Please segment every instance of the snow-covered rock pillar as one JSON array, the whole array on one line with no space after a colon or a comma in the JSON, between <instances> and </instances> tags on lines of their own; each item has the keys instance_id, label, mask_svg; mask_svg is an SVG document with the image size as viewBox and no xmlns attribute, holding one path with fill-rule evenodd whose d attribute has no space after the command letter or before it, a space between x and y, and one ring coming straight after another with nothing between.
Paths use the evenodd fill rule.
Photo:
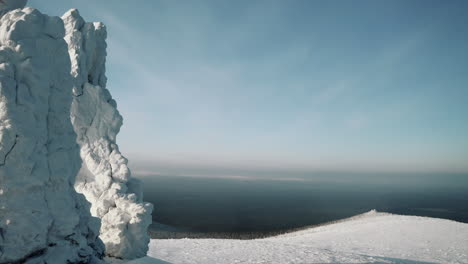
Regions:
<instances>
[{"instance_id":1,"label":"snow-covered rock pillar","mask_svg":"<svg viewBox=\"0 0 468 264\"><path fill-rule=\"evenodd\" d=\"M89 205L83 196L74 190L75 177L81 165L81 161L75 133L69 116L72 97L73 78L70 73L71 66L67 45L63 38L65 34L63 21L57 17L49 17L32 8L14 9L23 7L26 1L18 0L0 0L0 209L0 263L46 263L50 264L79 263L99 263L103 253L103 245L97 237L99 233L99 219L90 217Z\"/></svg>"},{"instance_id":2,"label":"snow-covered rock pillar","mask_svg":"<svg viewBox=\"0 0 468 264\"><path fill-rule=\"evenodd\" d=\"M62 17L65 24L66 32L65 39L69 46L69 52L72 64L71 72L74 78L73 100L71 112L72 123L77 134L77 141L81 149L80 154L83 161L82 167L76 179L75 187L78 192L83 193L91 205L91 213L102 220L100 232L100 238L104 242L106 255L125 259L132 259L145 256L148 250L149 236L147 230L152 221L151 214L153 208L151 204L143 202L140 182L136 179L131 177L126 158L122 156L116 143L116 136L122 125L122 117L117 110L115 102L106 88L105 66L106 50L106 27L101 23L86 23L76 9L72 9Z\"/></svg>"}]
</instances>

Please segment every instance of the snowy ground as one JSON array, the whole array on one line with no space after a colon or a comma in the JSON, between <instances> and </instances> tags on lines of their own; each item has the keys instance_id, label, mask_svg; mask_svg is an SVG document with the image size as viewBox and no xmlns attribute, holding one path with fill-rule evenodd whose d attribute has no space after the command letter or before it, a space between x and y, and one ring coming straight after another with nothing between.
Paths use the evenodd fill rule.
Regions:
<instances>
[{"instance_id":1,"label":"snowy ground","mask_svg":"<svg viewBox=\"0 0 468 264\"><path fill-rule=\"evenodd\" d=\"M189 239L151 240L149 257L130 262L126 264L165 264L194 263L207 264L242 263L388 263L468 263L468 224L460 223L448 220L423 217L394 215L373 211L341 222L269 238L252 240L206 239Z\"/></svg>"}]
</instances>

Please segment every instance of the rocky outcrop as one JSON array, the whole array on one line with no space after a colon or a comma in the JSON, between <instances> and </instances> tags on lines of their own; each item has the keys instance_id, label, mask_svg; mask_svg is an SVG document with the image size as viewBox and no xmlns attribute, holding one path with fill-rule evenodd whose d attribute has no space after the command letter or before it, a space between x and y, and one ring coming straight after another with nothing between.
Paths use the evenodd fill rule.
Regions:
<instances>
[{"instance_id":1,"label":"rocky outcrop","mask_svg":"<svg viewBox=\"0 0 468 264\"><path fill-rule=\"evenodd\" d=\"M80 153L83 163L76 180L75 187L78 192L82 193L91 204L91 214L101 219L100 237L106 248L105 252L107 256L129 259L145 256L148 250L149 236L147 230L151 222L152 204L143 202L140 182L136 179L132 178L127 164L127 160L122 156L116 143L116 136L122 125L122 117L117 110L117 106L106 87L105 65L106 51L106 27L101 23L86 23L77 11L73 9L66 13L62 18L65 24L67 41L72 65L71 72L74 78L73 99L71 111L71 118L77 137L77 141L80 147Z\"/></svg>"},{"instance_id":2,"label":"rocky outcrop","mask_svg":"<svg viewBox=\"0 0 468 264\"><path fill-rule=\"evenodd\" d=\"M0 264L13 263L46 263L50 264L81 263L101 264L104 255L126 259L132 259L146 255L149 239L147 229L151 221L152 204L143 202L140 182L131 177L126 160L121 154L116 143L116 136L122 124L122 118L116 108L116 104L106 87L105 67L106 49L106 29L102 23L85 23L76 10L69 11L61 18L47 16L32 8L23 8L27 0L0 0Z\"/></svg>"},{"instance_id":3,"label":"rocky outcrop","mask_svg":"<svg viewBox=\"0 0 468 264\"><path fill-rule=\"evenodd\" d=\"M80 151L76 143L76 136L70 118L70 108L73 98L72 91L75 81L70 74L71 64L68 54L68 46L64 39L65 33L63 21L57 17L49 17L32 8L14 9L23 7L26 1L16 0L1 0L0 5L0 195L0 263L100 263L104 248L98 237L100 225L99 219L91 217L89 203L74 188L75 178L81 166Z\"/></svg>"}]
</instances>

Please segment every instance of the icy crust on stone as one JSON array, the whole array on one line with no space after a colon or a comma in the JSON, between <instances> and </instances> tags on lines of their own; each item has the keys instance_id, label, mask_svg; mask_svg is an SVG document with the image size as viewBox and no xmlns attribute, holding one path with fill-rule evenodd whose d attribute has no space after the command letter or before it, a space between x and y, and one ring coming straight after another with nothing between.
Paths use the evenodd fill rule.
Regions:
<instances>
[{"instance_id":1,"label":"icy crust on stone","mask_svg":"<svg viewBox=\"0 0 468 264\"><path fill-rule=\"evenodd\" d=\"M17 9L7 12L13 3L14 7L24 6L25 1L4 1L0 2L0 10L3 14L0 19L0 263L99 263L103 253L103 245L97 237L99 233L99 219L91 217L88 204L82 194L77 194L73 186L81 162L75 134L69 115L74 81L70 73L71 66L67 45L64 39L64 24L60 18L47 16L32 8Z\"/></svg>"},{"instance_id":2,"label":"icy crust on stone","mask_svg":"<svg viewBox=\"0 0 468 264\"><path fill-rule=\"evenodd\" d=\"M153 208L151 204L143 202L140 182L131 176L127 163L127 159L122 156L116 143L116 136L122 125L122 117L117 110L115 102L106 88L105 65L107 35L105 26L101 23L86 23L76 9L72 9L62 17L65 24L66 34L65 39L68 44L72 67L71 72L74 78L73 99L71 111L71 118L77 137L77 141L80 147L80 153L83 163L76 180L75 187L78 192L82 193L91 204L91 214L101 219L100 239L105 243L105 255L126 259L132 259L145 256L148 250L149 236L147 230L152 221L151 214Z\"/></svg>"}]
</instances>

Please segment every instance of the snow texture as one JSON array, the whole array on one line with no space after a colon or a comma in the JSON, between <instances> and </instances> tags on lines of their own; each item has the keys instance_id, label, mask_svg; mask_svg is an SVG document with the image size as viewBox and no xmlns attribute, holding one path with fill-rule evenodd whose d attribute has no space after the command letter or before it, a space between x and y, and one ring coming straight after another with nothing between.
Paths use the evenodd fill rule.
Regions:
<instances>
[{"instance_id":1,"label":"snow texture","mask_svg":"<svg viewBox=\"0 0 468 264\"><path fill-rule=\"evenodd\" d=\"M67 45L63 38L65 34L63 21L58 17L49 17L32 8L16 9L24 7L26 1L10 0L0 0L0 209L0 263L46 263L50 264L77 263L99 263L103 253L103 245L98 238L99 230L99 219L91 217L88 203L82 195L77 193L74 188L75 177L80 167L79 149L76 143L76 135L71 124L70 115L70 107L72 100L73 79L70 74L71 65Z\"/></svg>"},{"instance_id":2,"label":"snow texture","mask_svg":"<svg viewBox=\"0 0 468 264\"><path fill-rule=\"evenodd\" d=\"M208 239L185 239L151 240L148 257L132 261L126 264L149 264L164 263L168 264L197 263L209 264L252 263L401 263L411 264L434 263L468 263L468 224L447 220L423 217L394 215L372 211L371 212L336 223L269 238L252 240Z\"/></svg>"},{"instance_id":3,"label":"snow texture","mask_svg":"<svg viewBox=\"0 0 468 264\"><path fill-rule=\"evenodd\" d=\"M105 65L106 51L106 27L101 23L86 23L77 10L72 9L62 17L65 24L66 34L65 39L69 46L69 53L71 60L71 72L74 78L73 99L71 110L71 118L77 137L77 141L80 147L80 153L83 163L76 180L75 187L78 192L82 193L91 204L91 214L101 219L100 237L106 248L105 252L107 256L130 259L146 256L149 241L148 228L152 221L151 214L153 208L151 204L143 202L142 189L139 180L132 178L127 163L127 159L122 156L116 143L116 136L122 125L122 117L117 110L117 106L106 87Z\"/></svg>"}]
</instances>

